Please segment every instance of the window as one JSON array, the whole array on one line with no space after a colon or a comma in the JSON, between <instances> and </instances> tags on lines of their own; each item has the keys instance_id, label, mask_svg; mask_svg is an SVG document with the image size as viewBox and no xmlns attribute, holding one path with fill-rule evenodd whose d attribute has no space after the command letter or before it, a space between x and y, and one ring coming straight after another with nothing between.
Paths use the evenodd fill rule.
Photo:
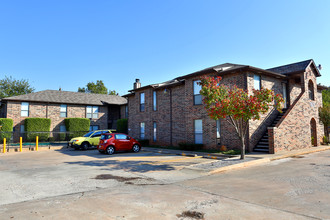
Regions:
<instances>
[{"instance_id":1,"label":"window","mask_svg":"<svg viewBox=\"0 0 330 220\"><path fill-rule=\"evenodd\" d=\"M194 132L195 140L195 144L203 144L203 135L202 120L198 119L200 120L194 120Z\"/></svg>"},{"instance_id":2,"label":"window","mask_svg":"<svg viewBox=\"0 0 330 220\"><path fill-rule=\"evenodd\" d=\"M127 136L123 134L116 134L115 137L115 139L123 140L127 140Z\"/></svg>"},{"instance_id":3,"label":"window","mask_svg":"<svg viewBox=\"0 0 330 220\"><path fill-rule=\"evenodd\" d=\"M66 132L66 126L64 125L60 125L60 132Z\"/></svg>"},{"instance_id":4,"label":"window","mask_svg":"<svg viewBox=\"0 0 330 220\"><path fill-rule=\"evenodd\" d=\"M221 127L220 120L219 118L216 122L217 134L217 138L219 139L221 135L221 132L220 125Z\"/></svg>"},{"instance_id":5,"label":"window","mask_svg":"<svg viewBox=\"0 0 330 220\"><path fill-rule=\"evenodd\" d=\"M60 106L60 117L67 117L67 105L63 104Z\"/></svg>"},{"instance_id":6,"label":"window","mask_svg":"<svg viewBox=\"0 0 330 220\"><path fill-rule=\"evenodd\" d=\"M156 111L157 109L157 95L156 91L153 91L153 110Z\"/></svg>"},{"instance_id":7,"label":"window","mask_svg":"<svg viewBox=\"0 0 330 220\"><path fill-rule=\"evenodd\" d=\"M99 132L95 132L91 137L93 138L94 137L100 137L103 132L101 131L97 131Z\"/></svg>"},{"instance_id":8,"label":"window","mask_svg":"<svg viewBox=\"0 0 330 220\"><path fill-rule=\"evenodd\" d=\"M142 122L140 124L140 139L145 139L145 124L146 123Z\"/></svg>"},{"instance_id":9,"label":"window","mask_svg":"<svg viewBox=\"0 0 330 220\"><path fill-rule=\"evenodd\" d=\"M201 87L202 89L201 85L197 84L201 81L199 80L193 82L194 98L194 105L201 105L202 103L202 97L200 93Z\"/></svg>"},{"instance_id":10,"label":"window","mask_svg":"<svg viewBox=\"0 0 330 220\"><path fill-rule=\"evenodd\" d=\"M140 93L140 110L141 112L145 111L145 93Z\"/></svg>"},{"instance_id":11,"label":"window","mask_svg":"<svg viewBox=\"0 0 330 220\"><path fill-rule=\"evenodd\" d=\"M98 114L99 110L98 106L87 106L86 109L86 117L89 118L98 118Z\"/></svg>"},{"instance_id":12,"label":"window","mask_svg":"<svg viewBox=\"0 0 330 220\"><path fill-rule=\"evenodd\" d=\"M20 133L25 133L25 126L24 125L20 125Z\"/></svg>"},{"instance_id":13,"label":"window","mask_svg":"<svg viewBox=\"0 0 330 220\"><path fill-rule=\"evenodd\" d=\"M91 128L88 130L92 131L99 130L99 126L98 125L94 125L89 127Z\"/></svg>"},{"instance_id":14,"label":"window","mask_svg":"<svg viewBox=\"0 0 330 220\"><path fill-rule=\"evenodd\" d=\"M157 141L157 123L155 122L153 122L153 140L154 142Z\"/></svg>"},{"instance_id":15,"label":"window","mask_svg":"<svg viewBox=\"0 0 330 220\"><path fill-rule=\"evenodd\" d=\"M312 80L310 80L308 84L308 92L309 98L310 100L314 100L314 86Z\"/></svg>"},{"instance_id":16,"label":"window","mask_svg":"<svg viewBox=\"0 0 330 220\"><path fill-rule=\"evenodd\" d=\"M27 102L22 102L21 105L21 116L24 117L28 117L29 115L29 103Z\"/></svg>"},{"instance_id":17,"label":"window","mask_svg":"<svg viewBox=\"0 0 330 220\"><path fill-rule=\"evenodd\" d=\"M126 104L125 109L125 118L128 118L128 106Z\"/></svg>"},{"instance_id":18,"label":"window","mask_svg":"<svg viewBox=\"0 0 330 220\"><path fill-rule=\"evenodd\" d=\"M261 86L261 79L260 75L254 75L254 89L256 90L260 90Z\"/></svg>"}]
</instances>

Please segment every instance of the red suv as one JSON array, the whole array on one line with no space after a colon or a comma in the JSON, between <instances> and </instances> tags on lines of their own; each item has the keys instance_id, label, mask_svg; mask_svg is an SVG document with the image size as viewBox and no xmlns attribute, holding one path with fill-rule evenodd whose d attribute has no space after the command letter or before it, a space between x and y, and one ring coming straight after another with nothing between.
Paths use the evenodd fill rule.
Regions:
<instances>
[{"instance_id":1,"label":"red suv","mask_svg":"<svg viewBox=\"0 0 330 220\"><path fill-rule=\"evenodd\" d=\"M97 147L100 153L104 153L105 152L110 155L114 153L116 151L128 151L139 152L141 148L141 146L139 142L133 138L125 134L119 133L106 133L101 135L100 141L98 146Z\"/></svg>"}]
</instances>

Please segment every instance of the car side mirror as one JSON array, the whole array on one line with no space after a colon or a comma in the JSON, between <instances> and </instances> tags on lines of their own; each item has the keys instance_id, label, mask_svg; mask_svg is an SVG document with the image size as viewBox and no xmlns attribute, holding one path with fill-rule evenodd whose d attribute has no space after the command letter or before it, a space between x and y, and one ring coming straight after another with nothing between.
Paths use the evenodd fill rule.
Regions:
<instances>
[{"instance_id":1,"label":"car side mirror","mask_svg":"<svg viewBox=\"0 0 330 220\"><path fill-rule=\"evenodd\" d=\"M125 139L130 140L131 138L127 136L127 138Z\"/></svg>"}]
</instances>

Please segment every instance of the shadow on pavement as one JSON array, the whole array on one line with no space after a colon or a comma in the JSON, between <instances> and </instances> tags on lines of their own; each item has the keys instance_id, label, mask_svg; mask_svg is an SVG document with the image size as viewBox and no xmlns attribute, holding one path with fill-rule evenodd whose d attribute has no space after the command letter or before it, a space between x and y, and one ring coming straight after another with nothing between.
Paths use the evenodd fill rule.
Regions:
<instances>
[{"instance_id":1,"label":"shadow on pavement","mask_svg":"<svg viewBox=\"0 0 330 220\"><path fill-rule=\"evenodd\" d=\"M150 163L150 161L145 161L141 160L135 161L130 161L110 160L95 160L91 161L84 161L68 162L64 162L71 165L91 166L98 167L103 167L102 171L103 170L111 171L118 170L122 170L132 172L137 172L144 173L154 171L170 171L175 170L175 167L169 165L163 164L158 164Z\"/></svg>"}]
</instances>

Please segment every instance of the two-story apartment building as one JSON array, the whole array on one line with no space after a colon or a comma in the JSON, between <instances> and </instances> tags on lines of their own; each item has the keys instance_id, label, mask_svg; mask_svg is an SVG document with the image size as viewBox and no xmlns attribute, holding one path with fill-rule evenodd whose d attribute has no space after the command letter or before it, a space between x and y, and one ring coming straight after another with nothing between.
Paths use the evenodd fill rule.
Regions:
<instances>
[{"instance_id":1,"label":"two-story apartment building","mask_svg":"<svg viewBox=\"0 0 330 220\"><path fill-rule=\"evenodd\" d=\"M14 130L16 134L24 131L24 121L26 117L43 118L51 118L51 131L60 132L66 131L65 130L64 118L90 118L90 130L107 129L116 129L116 121L120 118L125 118L127 114L126 99L122 97L114 95L94 94L56 90L46 90L28 94L5 98L1 99L1 110L0 117L13 119Z\"/></svg>"},{"instance_id":2,"label":"two-story apartment building","mask_svg":"<svg viewBox=\"0 0 330 220\"><path fill-rule=\"evenodd\" d=\"M203 144L205 148L216 148L220 145L224 145L230 148L238 148L241 144L232 126L222 119L215 121L209 118L202 104L202 98L199 92L201 88L198 83L201 76L220 76L224 79L220 82L229 86L235 85L251 93L253 89L267 88L272 90L277 94L282 94L285 100L283 115L273 109L263 115L260 120L249 120L248 133L246 137L246 145L249 151L263 151L274 153L278 151L309 147L313 144L315 146L319 145L324 133L323 127L319 122L318 109L322 104L321 91L323 87L317 85L317 78L321 74L312 59L300 62L269 69L256 68L252 66L227 63L204 69L163 83L153 84L142 87L138 79L134 84L134 89L129 91L130 93L124 96L128 98L128 128L131 136L143 139L149 139L151 143L161 145L177 145L181 142Z\"/></svg>"}]
</instances>

